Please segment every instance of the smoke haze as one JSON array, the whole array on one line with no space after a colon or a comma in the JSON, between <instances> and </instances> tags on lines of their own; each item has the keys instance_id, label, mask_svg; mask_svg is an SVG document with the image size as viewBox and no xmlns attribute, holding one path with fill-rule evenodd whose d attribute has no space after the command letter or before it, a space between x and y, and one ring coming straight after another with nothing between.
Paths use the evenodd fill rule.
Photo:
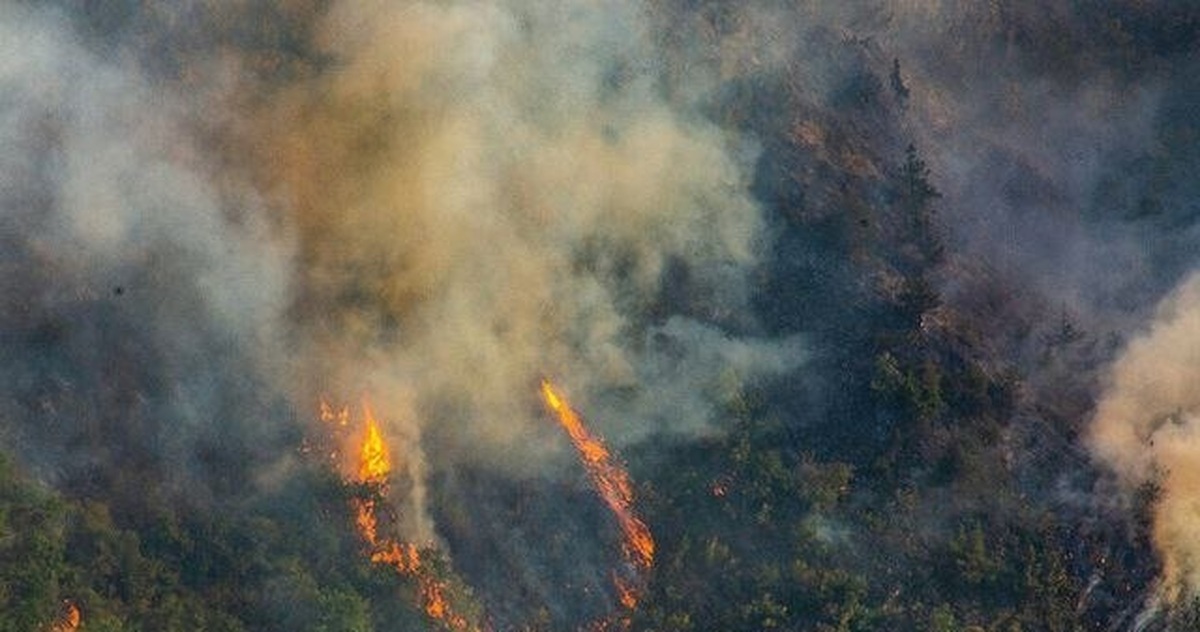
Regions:
<instances>
[{"instance_id":1,"label":"smoke haze","mask_svg":"<svg viewBox=\"0 0 1200 632\"><path fill-rule=\"evenodd\" d=\"M661 77L635 5L465 3L453 4L337 5L320 25L318 40L334 63L328 73L290 91L265 114L278 134L264 150L270 154L300 232L305 292L299 310L305 328L347 375L344 389L369 381L380 394L399 389L415 392L422 422L439 426L476 459L480 442L508 451L544 445L546 433L530 394L540 375L551 375L589 395L625 388L626 399L665 394L652 382L665 345L685 352L722 333L710 323L718 313L733 313L727 325L746 330L744 276L754 265L763 240L758 208L747 192L750 148L693 112L677 111L661 95ZM793 350L743 345L733 340L686 369L715 381L731 354L749 377L759 368L790 369L799 359ZM686 275L700 304L687 307L702 318L668 326L661 284L668 271ZM707 425L700 411L672 423L651 416L628 421L628 437ZM679 406L696 410L695 394L673 388ZM594 415L601 425L619 420L602 410Z\"/></svg>"},{"instance_id":2,"label":"smoke haze","mask_svg":"<svg viewBox=\"0 0 1200 632\"><path fill-rule=\"evenodd\" d=\"M403 535L421 543L442 540L426 504L428 476L464 465L511 475L560 477L570 455L536 399L541 377L558 379L612 443L622 446L655 435L716 433L716 410L743 380L794 370L803 358L797 344L757 338L746 285L769 239L748 188L756 151L750 140L711 124L698 110L669 101L656 51L636 3L545 2L343 3L322 7L288 6L270 18L312 36L265 53L237 43L261 17L248 7L230 7L232 19L199 4L151 12L80 31L58 10L4 8L1 77L6 269L5 333L16 342L5 366L6 446L28 450L45 479L76 481L102 495L129 484L97 473L163 478L160 492L199 502L277 484L294 460L284 445L316 420L318 399L372 403L408 483L395 499Z\"/></svg>"},{"instance_id":3,"label":"smoke haze","mask_svg":"<svg viewBox=\"0 0 1200 632\"><path fill-rule=\"evenodd\" d=\"M66 461L59 452L68 446L107 445L88 456L118 459L140 452L183 466L164 469L181 473L196 463L199 442L224 443L227 431L246 432L250 438L278 431L265 418L260 428L248 421L270 405L271 394L255 392L254 383L273 390L281 346L282 317L291 299L290 240L265 214L249 190L219 184L184 124L188 110L205 107L153 88L129 65L96 58L52 15L10 6L3 9L0 78L5 94L2 109L4 260L6 354L6 418L28 422L9 426L10 445L32 448L31 457L51 472Z\"/></svg>"}]
</instances>

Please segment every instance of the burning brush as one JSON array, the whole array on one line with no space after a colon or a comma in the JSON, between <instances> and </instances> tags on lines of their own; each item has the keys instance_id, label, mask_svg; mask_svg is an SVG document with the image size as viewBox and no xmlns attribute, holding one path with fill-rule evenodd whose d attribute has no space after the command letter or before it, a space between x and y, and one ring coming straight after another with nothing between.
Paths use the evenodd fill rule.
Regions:
<instances>
[{"instance_id":1,"label":"burning brush","mask_svg":"<svg viewBox=\"0 0 1200 632\"><path fill-rule=\"evenodd\" d=\"M448 596L448 583L439 577L435 568L424 559L418 545L399 541L379 533L379 501L387 495L388 480L392 467L389 453L378 423L369 405L364 403L363 410L364 434L358 446L358 466L354 481L368 489L369 493L354 499L355 521L359 533L370 549L370 560L374 563L391 567L401 575L412 578L417 582L421 605L426 615L450 630L479 630L453 607ZM321 405L321 419L344 427L348 425L348 411L344 409L336 413L326 404Z\"/></svg>"},{"instance_id":2,"label":"burning brush","mask_svg":"<svg viewBox=\"0 0 1200 632\"><path fill-rule=\"evenodd\" d=\"M636 608L645 585L645 576L653 565L655 542L649 529L634 511L632 486L628 474L613 458L602 440L587 429L582 419L550 380L543 380L540 389L542 400L569 436L591 481L619 524L623 538L622 545L626 562L632 576L629 580L614 572L614 582L620 603L627 615L599 621L593 628L603 630L616 626L628 628L628 614Z\"/></svg>"},{"instance_id":3,"label":"burning brush","mask_svg":"<svg viewBox=\"0 0 1200 632\"><path fill-rule=\"evenodd\" d=\"M568 435L593 485L620 526L624 567L613 573L613 581L620 608L619 612L587 625L586 629L596 632L629 629L631 613L636 609L645 589L646 578L654 562L655 542L649 529L633 510L634 494L628 473L614 458L602 439L592 433L556 386L548 380L543 380L539 389L542 401ZM380 528L381 500L386 497L392 466L387 445L369 405L363 404L363 434L357 442L357 467L350 479L366 491L354 499L355 522L358 532L369 548L371 562L391 568L401 575L413 578L418 584L420 601L425 614L450 630L478 630L479 626L472 623L454 607L448 594L448 583L439 577L435 569L423 556L417 545L383 535ZM350 424L348 410L335 411L327 404L321 403L321 419L344 433Z\"/></svg>"}]
</instances>

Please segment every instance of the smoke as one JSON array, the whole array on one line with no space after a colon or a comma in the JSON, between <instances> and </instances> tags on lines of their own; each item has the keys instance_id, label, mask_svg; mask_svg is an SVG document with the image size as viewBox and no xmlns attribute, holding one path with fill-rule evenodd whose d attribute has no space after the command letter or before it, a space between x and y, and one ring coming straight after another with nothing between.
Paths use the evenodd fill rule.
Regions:
<instances>
[{"instance_id":1,"label":"smoke","mask_svg":"<svg viewBox=\"0 0 1200 632\"><path fill-rule=\"evenodd\" d=\"M896 13L897 28L883 41L895 51L911 94L906 119L943 195L937 207L952 261L941 275L946 300L970 316L1002 358L1019 367L1026 383L1025 408L1037 423L1025 428L1044 471L1057 472L1070 504L1103 522L1117 524L1136 504L1107 497L1111 490L1049 445L1088 450L1130 494L1158 484L1162 493L1153 509L1153 539L1163 563L1162 576L1167 595L1194 594L1198 577L1190 491L1197 483L1194 461L1195 370L1197 289L1195 243L1198 228L1192 179L1181 174L1196 164L1195 144L1187 140L1195 124L1196 94L1186 86L1196 74L1194 8L1170 3L913 3Z\"/></svg>"},{"instance_id":2,"label":"smoke","mask_svg":"<svg viewBox=\"0 0 1200 632\"><path fill-rule=\"evenodd\" d=\"M1021 496L1079 522L1121 523L1087 459L1063 458L1090 448L1131 491L1156 482L1163 489L1152 518L1166 585L1191 593L1198 582L1190 491L1200 484L1193 473L1194 359L1196 279L1187 282L1166 302L1150 331L1128 344L1105 380L1105 368L1128 336L1137 336L1153 306L1196 267L1197 222L1195 179L1196 90L1195 8L1172 3L1076 2L947 2L916 0L886 3L764 3L727 8L711 2L692 15L699 33L713 32L707 65L748 85L752 125L823 140L837 133L860 137L868 165L899 162L909 141L930 166L931 182L942 195L933 206L947 261L931 274L942 298L991 370L1017 369L1022 379L1018 418L1007 422L1011 434L998 449L1021 477L1053 484L1023 484ZM775 81L796 112L816 111L806 129L762 106ZM869 74L852 104L859 112L839 122L828 110L858 73ZM781 151L766 158L786 165L764 189L773 192L809 165L803 156L790 165ZM821 207L820 179L787 199L809 214ZM962 498L949 498L929 515L953 515ZM831 52L840 48L859 51L860 68ZM886 83L894 67L905 89ZM845 192L852 168L837 172ZM852 213L852 198L833 212ZM1088 429L1090 412L1098 397L1100 404ZM812 337L816 355L826 341Z\"/></svg>"},{"instance_id":3,"label":"smoke","mask_svg":"<svg viewBox=\"0 0 1200 632\"><path fill-rule=\"evenodd\" d=\"M572 454L536 398L542 376L559 383L597 432L625 454L652 437L683 439L722 432L722 407L745 384L794 372L812 347L828 355L831 384L876 348L859 272L885 266L893 244L889 172L912 139L931 168L952 265L940 271L944 296L963 310L986 293L1002 304L979 329L1006 358L1035 356L1007 346L1043 342L1031 332L1047 311L1079 317L1087 331L1127 333L1195 261L1194 144L1173 125L1190 119L1191 58L1134 72L1097 52L1107 46L1081 4L897 2L752 4L565 0L182 3L170 8L44 10L7 6L0 10L0 285L9 299L0 304L0 439L50 480L136 490L157 477L188 494L236 495L287 476L291 448L318 413L317 401L371 402L393 447L403 536L485 555L502 550L507 564L492 583L520 582L530 602L551 603L558 620L581 619L554 593L568 585L600 587L596 543L557 543L583 554L564 561L544 544L548 533L590 534L598 513L559 518ZM1128 488L1161 482L1155 533L1168 585L1195 586L1198 562L1187 530L1193 409L1187 361L1200 282L1190 281L1165 304L1154 326L1120 356L1096 414L1091 445ZM862 396L846 392L804 397L804 411L860 442L871 433ZM793 233L815 216L853 216L844 235L808 235L779 250L751 183ZM780 332L822 328L823 340L772 337L757 320L751 303L771 305ZM893 59L899 59L908 97L887 92ZM853 399L842 418L808 399ZM514 509L527 492L538 509L526 525ZM1063 39L1090 53L1061 59ZM1088 357L1082 383L1110 345Z\"/></svg>"},{"instance_id":4,"label":"smoke","mask_svg":"<svg viewBox=\"0 0 1200 632\"><path fill-rule=\"evenodd\" d=\"M897 14L900 27L888 42L895 47L912 94L907 117L944 196L938 211L954 261L944 275L947 300L971 315L1003 357L1021 368L1027 385L1026 405L1040 425L1028 429L1037 445L1080 445L1114 473L1122 489L1131 494L1158 485L1161 494L1152 510L1152 537L1161 559L1164 596L1194 595L1198 578L1191 489L1196 489L1194 416L1197 291L1195 241L1198 228L1192 179L1181 175L1196 164L1194 144L1187 140L1195 124L1196 92L1184 87L1197 72L1194 44L1194 9L1166 3L1014 3L911 6ZM1043 448L1064 481L1077 476L1087 486L1069 494L1087 497L1085 511L1114 523L1135 504L1106 497L1111 488L1062 465L1060 452ZM999 300L984 301L988 287L999 288ZM1067 41L1071 55L1054 48Z\"/></svg>"},{"instance_id":5,"label":"smoke","mask_svg":"<svg viewBox=\"0 0 1200 632\"><path fill-rule=\"evenodd\" d=\"M287 232L265 215L255 196L233 178L217 178L186 122L209 104L159 89L119 50L104 60L91 52L55 12L7 6L0 10L0 174L0 245L5 299L0 328L6 338L0 413L7 419L5 445L19 451L48 478L73 477L92 468L107 469L118 463L159 473L167 489L200 472L237 484L243 454L280 431L269 388L279 367L282 316L290 301L291 247Z\"/></svg>"},{"instance_id":6,"label":"smoke","mask_svg":"<svg viewBox=\"0 0 1200 632\"><path fill-rule=\"evenodd\" d=\"M488 541L492 509L428 487L441 481L575 476L570 450L536 397L542 376L555 379L608 442L620 450L652 436L688 437L721 431L721 407L745 382L793 371L804 357L798 340L764 337L750 309L756 272L770 240L758 205L748 191L758 151L753 140L715 125L700 109L714 77L668 74L660 39L640 2L284 2L270 9L185 3L173 9L2 8L0 18L0 285L8 298L0 314L6 352L0 364L1 442L48 480L84 494L146 503L163 496L204 501L247 497L286 478L300 437L318 417L318 401L369 402L385 428L396 462L399 525L406 539L444 541L437 519L468 515L479 533L457 537L467 549ZM571 566L578 557L544 561L577 585L596 585L601 571ZM559 529L562 524L540 516L530 529ZM554 604L556 587L535 588L539 599ZM584 552L590 568L606 557ZM563 500L547 491L545 505Z\"/></svg>"},{"instance_id":7,"label":"smoke","mask_svg":"<svg viewBox=\"0 0 1200 632\"><path fill-rule=\"evenodd\" d=\"M1155 320L1144 334L1131 340L1111 368L1110 382L1098 405L1090 430L1089 442L1098 457L1113 470L1124 489L1133 490L1149 484L1158 485L1159 495L1153 510L1153 538L1163 563L1163 580L1166 594L1174 598L1181 594L1194 595L1200 586L1200 542L1193 528L1198 517L1196 492L1200 487L1200 409L1200 369L1196 362L1200 349L1200 276L1194 275L1160 305Z\"/></svg>"},{"instance_id":8,"label":"smoke","mask_svg":"<svg viewBox=\"0 0 1200 632\"><path fill-rule=\"evenodd\" d=\"M793 368L800 358L793 347L744 342L754 323L746 317L747 281L765 241L758 207L746 192L755 152L749 143L666 98L656 50L637 3L538 2L386 3L336 4L319 24L315 41L332 62L328 70L284 92L263 115L268 186L284 195L300 236L302 297L296 310L318 372L336 371L335 388L410 393L427 441L439 445L441 459L495 462L515 471L542 469L546 448L561 442L548 428L535 398L537 381L545 374L563 383L613 441L621 443L651 434L713 429L713 404L702 391L677 386L713 383L732 365L746 378ZM717 338L725 343L699 353Z\"/></svg>"},{"instance_id":9,"label":"smoke","mask_svg":"<svg viewBox=\"0 0 1200 632\"><path fill-rule=\"evenodd\" d=\"M512 502L529 503L511 478L575 479L579 473L566 443L536 397L543 376L560 383L596 430L620 450L652 435L689 437L721 430L720 408L743 381L791 371L802 359L798 343L761 338L749 310L753 273L769 243L759 207L748 192L757 153L752 141L713 125L694 104L702 87L682 87L668 74L639 2L481 2L337 3L315 22L313 46L328 64L250 106L250 169L297 229L299 295L291 311L299 356L296 402L326 389L347 400L365 391L385 425L397 462L410 473L412 494L399 500L409 539L444 542L451 554L476 552L455 562L489 598L489 610L498 621L519 622L528 603L544 603L562 627L605 611L608 569L618 549L594 512L581 511L570 493L539 494L541 509L511 519Z\"/></svg>"},{"instance_id":10,"label":"smoke","mask_svg":"<svg viewBox=\"0 0 1200 632\"><path fill-rule=\"evenodd\" d=\"M350 401L368 392L393 422L398 433L414 440L413 423L447 442L445 458L477 459L527 446L532 454L558 440L541 419L534 388L542 374L555 376L581 404L607 402L592 415L622 443L648 434L712 430L714 401L690 388L790 369L800 361L796 347L749 340L755 324L747 315L748 279L766 242L758 207L746 191L756 151L748 140L721 130L688 105L671 102L653 39L637 3L377 3L292 8L280 28L314 24L310 46L324 58L285 80L256 76L254 52L191 43L154 62L178 70L179 80L145 68L161 32L105 43L103 58L54 10L5 9L4 102L5 210L13 295L40 293L34 310L9 315L30 327L82 304L138 331L139 354L174 366L159 402L186 428L221 415L219 364L233 365L266 388L263 399L283 396L303 410L325 389ZM187 7L214 30L210 40L232 39L202 7ZM84 368L100 359L72 357L72 364ZM147 23L172 23L156 13Z\"/></svg>"},{"instance_id":11,"label":"smoke","mask_svg":"<svg viewBox=\"0 0 1200 632\"><path fill-rule=\"evenodd\" d=\"M948 245L965 260L983 261L988 273L1044 302L1043 312L1069 313L1086 330L1127 332L1145 317L1144 308L1170 290L1188 270L1194 221L1165 232L1160 220L1187 207L1172 195L1161 171L1190 158L1172 140L1169 105L1181 92L1175 87L1193 64L1189 58L1147 59L1151 46L1141 40L1169 39L1141 20L1184 21L1187 11L1155 6L1136 10L1118 3L1090 8L1063 2L1005 4L914 2L895 12L895 28L882 38L899 61L911 93L906 122L928 161L945 202L939 207ZM1065 55L1052 43L1070 41L1075 54ZM1107 19L1121 28L1114 34L1096 26Z\"/></svg>"}]
</instances>

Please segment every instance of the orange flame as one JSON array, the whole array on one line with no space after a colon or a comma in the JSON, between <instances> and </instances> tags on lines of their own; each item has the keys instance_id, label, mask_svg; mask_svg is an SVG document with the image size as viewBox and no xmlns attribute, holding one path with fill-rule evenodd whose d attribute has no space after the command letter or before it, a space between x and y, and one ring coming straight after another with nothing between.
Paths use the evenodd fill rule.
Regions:
<instances>
[{"instance_id":1,"label":"orange flame","mask_svg":"<svg viewBox=\"0 0 1200 632\"><path fill-rule=\"evenodd\" d=\"M376 563L389 565L393 567L399 572L406 575L415 573L421 567L421 561L417 547L409 542L403 544L392 542L388 547L377 550L371 554L371 561Z\"/></svg>"},{"instance_id":2,"label":"orange flame","mask_svg":"<svg viewBox=\"0 0 1200 632\"><path fill-rule=\"evenodd\" d=\"M453 630L466 630L471 627L466 618L454 612L445 593L446 583L438 579L428 567L423 564L419 550L414 544L392 542L372 553L371 558L372 562L391 566L403 575L414 577L418 582L424 610L428 616L445 624Z\"/></svg>"},{"instance_id":3,"label":"orange flame","mask_svg":"<svg viewBox=\"0 0 1200 632\"><path fill-rule=\"evenodd\" d=\"M625 558L639 575L652 568L655 549L655 543L649 528L633 511L633 491L627 472L611 460L611 454L601 439L591 434L578 414L548 379L541 382L541 395L544 402L570 437L593 484L617 520L622 532ZM626 610L633 610L639 601L640 590L634 585L614 576L619 601ZM628 620L621 620L627 627Z\"/></svg>"},{"instance_id":4,"label":"orange flame","mask_svg":"<svg viewBox=\"0 0 1200 632\"><path fill-rule=\"evenodd\" d=\"M391 471L391 464L388 451L378 427L378 424L368 404L364 404L364 416L366 427L365 436L360 448L359 477L360 482L371 482L382 483Z\"/></svg>"},{"instance_id":5,"label":"orange flame","mask_svg":"<svg viewBox=\"0 0 1200 632\"><path fill-rule=\"evenodd\" d=\"M63 606L58 617L50 628L50 632L75 632L81 626L82 620L81 612L77 606L72 602L68 600L63 602Z\"/></svg>"},{"instance_id":6,"label":"orange flame","mask_svg":"<svg viewBox=\"0 0 1200 632\"><path fill-rule=\"evenodd\" d=\"M363 410L364 431L357 447L357 470L353 478L356 482L373 488L371 497L355 499L355 522L360 534L369 546L371 563L389 566L401 575L413 578L417 583L422 606L427 615L450 630L480 630L454 610L447 594L448 584L437 576L436 571L422 559L421 550L415 545L380 536L377 499L386 495L386 488L391 469L390 456L378 423L369 406L364 401ZM633 510L634 495L628 474L614 459L603 441L588 430L580 416L550 381L542 380L541 397L571 439L593 484L619 524L622 534L622 551L634 576L631 580L614 573L613 580L619 603L627 614L637 607L645 585L644 575L654 564L655 542L649 529ZM345 408L335 410L323 400L320 404L320 419L344 430L349 425L349 411ZM593 623L588 629L597 632L630 628L630 616L613 616Z\"/></svg>"},{"instance_id":7,"label":"orange flame","mask_svg":"<svg viewBox=\"0 0 1200 632\"><path fill-rule=\"evenodd\" d=\"M382 492L391 468L389 455L376 421L368 405L364 404L365 435L359 450L358 482L375 486ZM357 499L355 503L356 514L355 522L364 539L374 547L377 543L377 534L378 522L375 510L375 498Z\"/></svg>"},{"instance_id":8,"label":"orange flame","mask_svg":"<svg viewBox=\"0 0 1200 632\"><path fill-rule=\"evenodd\" d=\"M436 576L434 569L423 563L418 547L411 543L403 543L380 536L376 497L386 496L386 488L392 465L386 443L369 405L363 402L364 433L358 447L357 482L374 488L372 497L354 499L355 522L360 534L370 548L370 559L373 563L393 567L399 574L416 579L423 609L427 615L452 630L468 630L473 628L468 620L453 609L446 594L447 584ZM322 420L344 426L348 423L348 411L344 409L335 413L331 407L322 401L320 414Z\"/></svg>"},{"instance_id":9,"label":"orange flame","mask_svg":"<svg viewBox=\"0 0 1200 632\"><path fill-rule=\"evenodd\" d=\"M635 608L638 602L637 590L619 577L614 577L614 583L617 589L620 603L627 609L631 610Z\"/></svg>"},{"instance_id":10,"label":"orange flame","mask_svg":"<svg viewBox=\"0 0 1200 632\"><path fill-rule=\"evenodd\" d=\"M349 408L343 407L335 411L331 405L326 401L322 399L319 404L320 413L319 414L322 421L329 423L334 423L341 427L345 427L349 425Z\"/></svg>"},{"instance_id":11,"label":"orange flame","mask_svg":"<svg viewBox=\"0 0 1200 632\"><path fill-rule=\"evenodd\" d=\"M546 404L556 415L560 424L567 432L580 455L589 476L603 499L618 520L624 536L624 544L632 562L641 569L652 567L655 543L649 529L632 511L633 496L632 487L627 473L618 465L612 462L609 451L600 439L592 435L583 424L582 420L549 380L542 380L541 393Z\"/></svg>"}]
</instances>

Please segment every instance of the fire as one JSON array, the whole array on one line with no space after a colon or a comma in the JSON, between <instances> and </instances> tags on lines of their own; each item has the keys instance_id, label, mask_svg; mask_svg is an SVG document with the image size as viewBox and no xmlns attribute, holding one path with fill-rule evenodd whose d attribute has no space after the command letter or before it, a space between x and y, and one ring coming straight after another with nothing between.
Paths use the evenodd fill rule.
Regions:
<instances>
[{"instance_id":1,"label":"fire","mask_svg":"<svg viewBox=\"0 0 1200 632\"><path fill-rule=\"evenodd\" d=\"M628 630L631 623L629 615L637 606L645 587L645 574L654 566L655 542L649 528L635 513L633 488L628 474L614 458L602 439L591 433L580 416L550 381L542 380L540 392L543 401L569 436L593 485L616 519L622 533L622 549L627 566L624 571L612 574L616 595L623 613L593 623L587 629L602 632L614 629ZM479 630L467 618L455 610L448 594L449 584L438 576L436 569L423 557L421 548L411 542L403 542L382 534L377 504L386 494L392 464L389 452L378 422L368 404L363 404L363 431L356 445L357 459L348 478L365 487L367 494L354 500L356 527L369 548L369 558L372 563L392 568L400 575L413 578L417 583L421 605L426 615L450 630ZM321 401L319 418L335 427L338 432L348 432L350 413L344 408L337 410Z\"/></svg>"},{"instance_id":2,"label":"fire","mask_svg":"<svg viewBox=\"0 0 1200 632\"><path fill-rule=\"evenodd\" d=\"M408 543L403 544L392 542L388 547L372 552L371 561L376 563L390 565L403 574L413 574L421 567L421 561L418 549L414 544Z\"/></svg>"},{"instance_id":3,"label":"fire","mask_svg":"<svg viewBox=\"0 0 1200 632\"><path fill-rule=\"evenodd\" d=\"M82 621L81 611L74 603L68 600L63 602L63 606L58 617L50 628L50 632L74 632L80 628Z\"/></svg>"},{"instance_id":4,"label":"fire","mask_svg":"<svg viewBox=\"0 0 1200 632\"><path fill-rule=\"evenodd\" d=\"M446 583L437 578L430 568L424 564L418 548L414 544L391 542L387 546L372 553L371 558L372 562L390 566L403 575L414 577L418 582L423 608L427 615L436 620L440 621L453 630L467 630L471 627L467 619L453 611L446 595Z\"/></svg>"},{"instance_id":5,"label":"fire","mask_svg":"<svg viewBox=\"0 0 1200 632\"><path fill-rule=\"evenodd\" d=\"M366 433L360 449L359 481L363 482L382 483L391 471L390 458L385 444L369 405L364 404L364 415L366 426Z\"/></svg>"},{"instance_id":6,"label":"fire","mask_svg":"<svg viewBox=\"0 0 1200 632\"><path fill-rule=\"evenodd\" d=\"M349 425L349 420L350 414L348 408L344 407L336 411L333 408L327 401L322 400L319 405L319 415L321 420L328 423L334 423L341 427L345 427Z\"/></svg>"},{"instance_id":7,"label":"fire","mask_svg":"<svg viewBox=\"0 0 1200 632\"><path fill-rule=\"evenodd\" d=\"M641 576L653 566L655 543L649 528L634 512L632 486L627 472L612 460L610 452L601 439L591 434L578 414L548 379L541 382L542 399L571 439L594 486L617 520L623 535L623 547L627 561L637 574L640 583ZM626 610L633 610L637 605L641 591L637 585L614 576L619 601Z\"/></svg>"},{"instance_id":8,"label":"fire","mask_svg":"<svg viewBox=\"0 0 1200 632\"><path fill-rule=\"evenodd\" d=\"M435 570L423 560L419 549L415 544L402 542L380 534L378 499L386 496L388 479L392 469L391 458L378 422L368 403L363 403L364 430L357 448L357 466L354 480L368 488L370 497L354 499L355 523L361 536L369 547L371 562L393 568L399 574L412 578L417 582L422 608L427 615L451 630L468 630L475 629L466 618L454 610L447 595L448 584L437 576ZM327 403L321 402L320 417L324 421L346 428L349 422L349 413L346 408L336 412Z\"/></svg>"},{"instance_id":9,"label":"fire","mask_svg":"<svg viewBox=\"0 0 1200 632\"><path fill-rule=\"evenodd\" d=\"M391 468L389 455L376 421L369 406L364 403L364 419L366 426L365 435L359 450L359 458L358 479L360 483L375 486L382 491ZM378 523L375 510L376 499L371 498L356 501L356 524L364 539L372 546L376 546Z\"/></svg>"},{"instance_id":10,"label":"fire","mask_svg":"<svg viewBox=\"0 0 1200 632\"><path fill-rule=\"evenodd\" d=\"M626 609L631 610L635 608L638 602L637 590L619 577L614 577L614 583L617 589L619 601Z\"/></svg>"}]
</instances>

